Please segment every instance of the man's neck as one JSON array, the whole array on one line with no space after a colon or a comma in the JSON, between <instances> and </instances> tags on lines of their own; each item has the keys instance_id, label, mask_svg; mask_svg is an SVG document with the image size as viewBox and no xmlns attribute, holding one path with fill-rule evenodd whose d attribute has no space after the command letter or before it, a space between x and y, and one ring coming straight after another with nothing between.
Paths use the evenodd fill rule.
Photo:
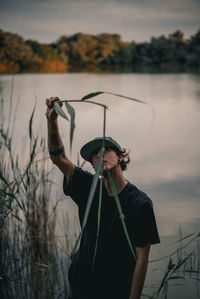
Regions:
<instances>
[{"instance_id":1,"label":"man's neck","mask_svg":"<svg viewBox=\"0 0 200 299\"><path fill-rule=\"evenodd\" d=\"M127 184L128 183L126 179L124 177L121 169L118 171L114 169L110 171L115 188L118 194L122 191ZM104 177L105 181L105 186L107 191L110 196L113 196L113 193L111 188L110 183L108 176L106 176Z\"/></svg>"}]
</instances>

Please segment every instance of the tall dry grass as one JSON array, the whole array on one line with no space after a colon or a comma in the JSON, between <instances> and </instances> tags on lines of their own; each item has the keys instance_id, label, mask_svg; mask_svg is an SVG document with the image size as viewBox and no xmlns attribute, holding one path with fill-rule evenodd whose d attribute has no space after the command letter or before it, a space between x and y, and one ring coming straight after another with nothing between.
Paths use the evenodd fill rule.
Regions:
<instances>
[{"instance_id":1,"label":"tall dry grass","mask_svg":"<svg viewBox=\"0 0 200 299\"><path fill-rule=\"evenodd\" d=\"M34 109L27 125L27 131L28 139L22 156L16 151L16 147L13 136L15 115L11 96L9 111L5 112L5 101L1 96L0 133L0 201L0 298L66 298L68 291L67 271L68 265L68 257L58 248L55 233L57 208L61 199L53 200L51 195L53 192L54 185L51 179L51 173L47 161L46 141L41 137L34 134L33 129Z\"/></svg>"}]
</instances>

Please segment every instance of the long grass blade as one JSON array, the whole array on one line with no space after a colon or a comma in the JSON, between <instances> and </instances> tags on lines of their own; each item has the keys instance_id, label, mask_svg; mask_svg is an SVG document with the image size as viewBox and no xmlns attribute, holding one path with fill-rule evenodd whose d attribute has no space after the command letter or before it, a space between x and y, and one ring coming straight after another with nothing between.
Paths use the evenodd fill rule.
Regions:
<instances>
[{"instance_id":1,"label":"long grass blade","mask_svg":"<svg viewBox=\"0 0 200 299\"><path fill-rule=\"evenodd\" d=\"M81 98L81 101L83 101L93 97L95 97L105 92L100 92L102 91L98 92L95 92L88 94Z\"/></svg>"},{"instance_id":2,"label":"long grass blade","mask_svg":"<svg viewBox=\"0 0 200 299\"><path fill-rule=\"evenodd\" d=\"M31 141L32 139L32 127L33 119L35 111L36 105L35 105L32 112L29 122L29 137Z\"/></svg>"},{"instance_id":3,"label":"long grass blade","mask_svg":"<svg viewBox=\"0 0 200 299\"><path fill-rule=\"evenodd\" d=\"M14 199L15 199L15 195L14 195L11 193L10 193L0 190L0 195L1 195L5 197L9 197L10 199L8 200L3 200L3 203L6 203L6 201L10 201L11 199L11 198Z\"/></svg>"},{"instance_id":4,"label":"long grass blade","mask_svg":"<svg viewBox=\"0 0 200 299\"><path fill-rule=\"evenodd\" d=\"M78 153L77 155L77 165L78 167L83 168L85 164L87 161L85 160L83 160L82 164L80 161L80 157Z\"/></svg>"},{"instance_id":5,"label":"long grass blade","mask_svg":"<svg viewBox=\"0 0 200 299\"><path fill-rule=\"evenodd\" d=\"M75 126L75 109L66 101L65 100L65 105L67 109L71 119L70 120L70 152L72 149L72 145L74 132Z\"/></svg>"},{"instance_id":6,"label":"long grass blade","mask_svg":"<svg viewBox=\"0 0 200 299\"><path fill-rule=\"evenodd\" d=\"M85 159L81 164L80 166L81 168L85 165L86 161Z\"/></svg>"},{"instance_id":7,"label":"long grass blade","mask_svg":"<svg viewBox=\"0 0 200 299\"><path fill-rule=\"evenodd\" d=\"M149 103L145 101L131 97L122 95L120 94L109 92L101 91L97 91L99 92L94 92L87 95L82 98L81 101L84 101L93 97L95 97L101 94L106 94L115 96L121 98L129 100L142 104L148 105L152 110L152 119L151 123L150 128L152 128L155 117L155 111L153 106Z\"/></svg>"},{"instance_id":8,"label":"long grass blade","mask_svg":"<svg viewBox=\"0 0 200 299\"><path fill-rule=\"evenodd\" d=\"M56 102L54 102L54 108L57 114L64 118L65 119L69 121L69 119L66 114L62 109L58 103Z\"/></svg>"},{"instance_id":9,"label":"long grass blade","mask_svg":"<svg viewBox=\"0 0 200 299\"><path fill-rule=\"evenodd\" d=\"M157 262L166 258L168 258L180 251L180 248L177 249L169 254L160 258L148 261L150 262L148 263ZM196 233L198 234L187 243L181 247L181 250L188 246L190 244L194 241L200 237L200 233Z\"/></svg>"},{"instance_id":10,"label":"long grass blade","mask_svg":"<svg viewBox=\"0 0 200 299\"><path fill-rule=\"evenodd\" d=\"M92 101L88 101L76 100L67 100L68 104L70 102L75 102L73 103L77 102L80 103L92 104L100 106L106 109L107 109L109 108L105 105L101 103ZM65 102L67 101L63 101L61 102Z\"/></svg>"},{"instance_id":11,"label":"long grass blade","mask_svg":"<svg viewBox=\"0 0 200 299\"><path fill-rule=\"evenodd\" d=\"M33 161L36 154L36 148L38 140L37 137L34 141L34 142L30 156L30 160L28 166L29 164L29 168L30 167Z\"/></svg>"},{"instance_id":12,"label":"long grass blade","mask_svg":"<svg viewBox=\"0 0 200 299\"><path fill-rule=\"evenodd\" d=\"M99 180L99 176L101 171L103 161L103 157L105 149L106 148L102 147L100 153L97 163L96 172L93 178L87 203L83 219L81 232L79 235L71 254L71 262L73 258L73 257L76 252L85 227L86 225L90 210L93 200L97 185Z\"/></svg>"},{"instance_id":13,"label":"long grass blade","mask_svg":"<svg viewBox=\"0 0 200 299\"><path fill-rule=\"evenodd\" d=\"M172 276L176 271L177 270L184 264L193 253L189 253L184 259L180 259L176 264L172 264L171 257L168 266L167 271L166 271L159 288L158 289L156 293L157 297L158 296L161 290L167 285L169 280L174 279L178 279L177 276ZM180 276L179 279L181 278Z\"/></svg>"},{"instance_id":14,"label":"long grass blade","mask_svg":"<svg viewBox=\"0 0 200 299\"><path fill-rule=\"evenodd\" d=\"M124 216L120 203L118 195L115 187L110 173L108 169L107 168L107 172L111 188L112 191L114 196L117 207L121 221L126 238L128 242L128 244L135 260L136 262L136 256L132 246L132 244L127 230L125 221L124 220Z\"/></svg>"},{"instance_id":15,"label":"long grass blade","mask_svg":"<svg viewBox=\"0 0 200 299\"><path fill-rule=\"evenodd\" d=\"M81 232L80 232L78 237L76 241L74 246L70 255L70 261L72 262L73 259L75 254L76 253L82 236L83 231L82 233L82 229Z\"/></svg>"},{"instance_id":16,"label":"long grass blade","mask_svg":"<svg viewBox=\"0 0 200 299\"><path fill-rule=\"evenodd\" d=\"M80 167L80 157L78 152L77 155L77 166Z\"/></svg>"},{"instance_id":17,"label":"long grass blade","mask_svg":"<svg viewBox=\"0 0 200 299\"><path fill-rule=\"evenodd\" d=\"M179 260L176 266L175 270L179 269L186 261L189 257L193 255L193 252L191 252L191 253L187 255L184 259Z\"/></svg>"},{"instance_id":18,"label":"long grass blade","mask_svg":"<svg viewBox=\"0 0 200 299\"><path fill-rule=\"evenodd\" d=\"M96 172L93 178L93 179L90 191L84 216L82 225L82 229L84 229L87 222L88 217L92 202L97 185L99 180L99 176L100 174L103 161L103 157L105 149L106 148L102 148L100 152L99 158L97 163Z\"/></svg>"},{"instance_id":19,"label":"long grass blade","mask_svg":"<svg viewBox=\"0 0 200 299\"><path fill-rule=\"evenodd\" d=\"M193 233L190 234L181 238L170 244L171 245L178 243L181 241L182 241L192 236L193 235L195 234Z\"/></svg>"},{"instance_id":20,"label":"long grass blade","mask_svg":"<svg viewBox=\"0 0 200 299\"><path fill-rule=\"evenodd\" d=\"M137 102L143 104L148 104L148 103L142 100L133 98L131 97L126 96L119 94L114 93L110 92L100 91L98 92L94 92L87 95L82 98L81 101L84 101L90 98L95 97L101 94L107 94L116 96L122 98Z\"/></svg>"},{"instance_id":21,"label":"long grass blade","mask_svg":"<svg viewBox=\"0 0 200 299\"><path fill-rule=\"evenodd\" d=\"M174 271L176 265L173 266L170 272L169 270L171 263L171 261L169 261L168 267L166 271L159 287L156 291L151 298L158 298L159 295L161 291L165 286L167 283L167 281L170 276L173 272L173 269Z\"/></svg>"},{"instance_id":22,"label":"long grass blade","mask_svg":"<svg viewBox=\"0 0 200 299\"><path fill-rule=\"evenodd\" d=\"M101 213L102 197L102 191L103 183L102 170L101 172L100 184L99 197L98 213L97 216L97 232L96 241L94 253L93 263L93 267L94 269L94 265L97 251L98 245L99 235L100 231L100 227Z\"/></svg>"},{"instance_id":23,"label":"long grass blade","mask_svg":"<svg viewBox=\"0 0 200 299\"><path fill-rule=\"evenodd\" d=\"M22 223L23 223L23 220L15 214L11 213L12 216Z\"/></svg>"}]
</instances>

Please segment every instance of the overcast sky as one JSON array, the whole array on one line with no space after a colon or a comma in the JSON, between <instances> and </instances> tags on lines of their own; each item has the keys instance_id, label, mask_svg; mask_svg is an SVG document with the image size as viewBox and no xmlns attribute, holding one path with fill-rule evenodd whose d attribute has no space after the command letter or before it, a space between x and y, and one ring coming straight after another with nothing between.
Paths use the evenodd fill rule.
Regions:
<instances>
[{"instance_id":1,"label":"overcast sky","mask_svg":"<svg viewBox=\"0 0 200 299\"><path fill-rule=\"evenodd\" d=\"M200 27L200 0L0 0L0 27L1 29L17 33L26 39L33 39L47 43L55 41L62 35L71 35L78 32L94 34L103 33L117 33L121 35L123 41L149 41L152 36L158 36L164 34L168 35L178 29L184 32L186 38L196 32Z\"/></svg>"}]
</instances>

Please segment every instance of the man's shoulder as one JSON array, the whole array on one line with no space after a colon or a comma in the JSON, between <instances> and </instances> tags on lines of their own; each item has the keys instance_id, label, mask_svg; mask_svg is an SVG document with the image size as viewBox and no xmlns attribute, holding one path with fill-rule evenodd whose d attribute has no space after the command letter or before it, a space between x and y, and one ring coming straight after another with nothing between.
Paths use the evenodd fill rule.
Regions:
<instances>
[{"instance_id":1,"label":"man's shoulder","mask_svg":"<svg viewBox=\"0 0 200 299\"><path fill-rule=\"evenodd\" d=\"M79 192L79 191L83 193L87 191L87 193L91 185L93 177L93 174L92 174L88 171L81 168L77 166L75 166L75 170L73 175L69 181L68 182L66 178L64 175L63 186L64 194L72 196L76 193L77 195Z\"/></svg>"},{"instance_id":2,"label":"man's shoulder","mask_svg":"<svg viewBox=\"0 0 200 299\"><path fill-rule=\"evenodd\" d=\"M72 182L70 183L80 183L78 182L83 183L88 181L91 182L92 180L94 175L92 173L77 166L75 166L75 170L73 176L72 176L70 181Z\"/></svg>"},{"instance_id":3,"label":"man's shoulder","mask_svg":"<svg viewBox=\"0 0 200 299\"><path fill-rule=\"evenodd\" d=\"M74 174L76 175L85 176L93 177L93 174L87 170L84 169L78 166L75 166L75 170Z\"/></svg>"},{"instance_id":4,"label":"man's shoulder","mask_svg":"<svg viewBox=\"0 0 200 299\"><path fill-rule=\"evenodd\" d=\"M128 183L128 198L129 204L131 204L139 206L144 204L148 204L152 205L152 201L150 197L142 190L133 184L129 182Z\"/></svg>"}]
</instances>

